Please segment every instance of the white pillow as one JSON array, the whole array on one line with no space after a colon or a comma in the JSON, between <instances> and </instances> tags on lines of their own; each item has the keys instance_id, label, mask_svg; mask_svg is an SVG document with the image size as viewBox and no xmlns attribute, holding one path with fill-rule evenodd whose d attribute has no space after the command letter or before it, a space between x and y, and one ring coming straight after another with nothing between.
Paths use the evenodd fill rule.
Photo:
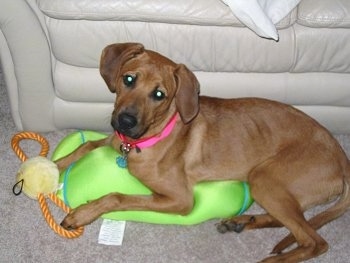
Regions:
<instances>
[{"instance_id":1,"label":"white pillow","mask_svg":"<svg viewBox=\"0 0 350 263\"><path fill-rule=\"evenodd\" d=\"M269 38L273 39L277 41L279 37L275 25L287 15L301 0L221 0L230 7L235 16L245 25L255 32L257 34L262 37Z\"/></svg>"}]
</instances>

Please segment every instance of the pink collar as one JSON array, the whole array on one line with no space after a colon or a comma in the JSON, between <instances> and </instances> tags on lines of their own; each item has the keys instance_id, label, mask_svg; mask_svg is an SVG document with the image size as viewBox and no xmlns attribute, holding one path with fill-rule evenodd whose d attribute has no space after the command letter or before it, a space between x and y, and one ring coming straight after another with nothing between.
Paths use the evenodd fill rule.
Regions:
<instances>
[{"instance_id":1,"label":"pink collar","mask_svg":"<svg viewBox=\"0 0 350 263\"><path fill-rule=\"evenodd\" d=\"M130 142L126 139L125 135L122 134L115 130L115 134L119 137L122 142L121 146L122 152L125 152L122 148L123 147L127 147L128 149L128 153L131 149L135 148L139 151L142 149L150 147L154 145L163 139L167 137L171 133L175 126L178 114L176 113L169 121L161 133L157 136L150 137Z\"/></svg>"}]
</instances>

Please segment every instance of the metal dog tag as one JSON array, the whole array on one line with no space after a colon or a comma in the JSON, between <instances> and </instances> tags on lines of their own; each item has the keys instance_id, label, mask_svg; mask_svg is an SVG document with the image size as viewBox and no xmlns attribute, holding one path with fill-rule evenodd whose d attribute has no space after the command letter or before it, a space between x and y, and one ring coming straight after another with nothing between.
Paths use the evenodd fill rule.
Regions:
<instances>
[{"instance_id":1,"label":"metal dog tag","mask_svg":"<svg viewBox=\"0 0 350 263\"><path fill-rule=\"evenodd\" d=\"M129 143L122 142L120 146L120 150L122 154L122 156L118 156L116 160L118 167L123 168L127 168L127 159L128 155L132 148L132 145Z\"/></svg>"}]
</instances>

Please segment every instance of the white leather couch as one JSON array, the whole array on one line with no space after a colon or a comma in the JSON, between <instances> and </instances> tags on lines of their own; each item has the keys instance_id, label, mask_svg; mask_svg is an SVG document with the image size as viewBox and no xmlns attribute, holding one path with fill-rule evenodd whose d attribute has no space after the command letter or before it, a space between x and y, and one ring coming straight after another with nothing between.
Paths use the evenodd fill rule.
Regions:
<instances>
[{"instance_id":1,"label":"white leather couch","mask_svg":"<svg viewBox=\"0 0 350 263\"><path fill-rule=\"evenodd\" d=\"M113 106L114 94L110 93L98 72L98 66L101 50L108 44L118 42L142 42L147 49L156 50L178 62L184 63L195 72L201 84L201 94L225 97L259 96L269 98L292 104L313 116L335 133L350 133L350 0L304 0L277 25L279 36L278 42L260 37L242 24L233 14L229 7L219 0L100 0L0 0L0 51L2 67L9 95L12 114L18 129L45 131L68 128L110 130L110 115Z\"/></svg>"}]
</instances>

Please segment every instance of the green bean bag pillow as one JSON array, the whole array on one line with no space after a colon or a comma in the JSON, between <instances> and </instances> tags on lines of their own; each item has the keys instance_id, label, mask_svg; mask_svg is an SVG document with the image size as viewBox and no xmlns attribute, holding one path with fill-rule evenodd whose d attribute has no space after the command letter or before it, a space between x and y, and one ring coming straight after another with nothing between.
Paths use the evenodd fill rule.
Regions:
<instances>
[{"instance_id":1,"label":"green bean bag pillow","mask_svg":"<svg viewBox=\"0 0 350 263\"><path fill-rule=\"evenodd\" d=\"M69 206L73 208L105 195L112 192L117 192L128 195L150 195L151 191L136 178L129 173L128 169L119 167L116 163L116 159L119 155L111 146L103 146L88 153L60 174L60 181L63 185L61 189L57 192L58 196ZM251 205L253 201L250 195L249 186L245 183L234 181L218 181L214 182L201 182L194 186L194 207L190 214L184 216L177 214L173 214L149 211L117 211L104 214L103 218L119 220L135 221L160 224L177 224L186 225L197 224L210 219L231 217L243 213ZM71 134L64 138L59 144L53 153L52 160L56 160L70 153L83 143L87 141L102 139L108 135L91 131L79 131Z\"/></svg>"}]
</instances>

